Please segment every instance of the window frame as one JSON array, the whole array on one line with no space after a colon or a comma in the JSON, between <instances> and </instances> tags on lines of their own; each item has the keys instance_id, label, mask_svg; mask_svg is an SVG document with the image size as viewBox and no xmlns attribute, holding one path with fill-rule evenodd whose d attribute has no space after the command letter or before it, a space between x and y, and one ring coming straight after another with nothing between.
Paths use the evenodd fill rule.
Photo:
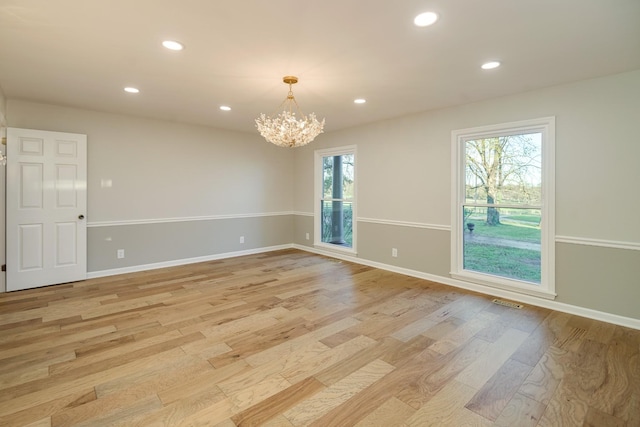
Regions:
<instances>
[{"instance_id":1,"label":"window frame","mask_svg":"<svg viewBox=\"0 0 640 427\"><path fill-rule=\"evenodd\" d=\"M452 131L451 219L451 277L459 280L549 299L556 299L555 288L555 116L513 122L456 130ZM542 133L541 142L542 185L541 192L541 276L540 285L528 282L464 269L463 259L464 243L463 205L467 204L465 196L466 160L466 142L484 138L532 133ZM519 207L527 208L525 204ZM506 205L497 207L509 207Z\"/></svg>"},{"instance_id":2,"label":"window frame","mask_svg":"<svg viewBox=\"0 0 640 427\"><path fill-rule=\"evenodd\" d=\"M350 145L339 147L314 150L314 247L335 251L343 252L352 255L357 255L357 154L356 145ZM348 201L352 202L352 246L350 247L327 243L322 241L321 219L322 216L320 210L324 199L323 184L323 158L326 157L350 155L349 154L353 155L354 180L353 199ZM348 199L341 199L344 201Z\"/></svg>"}]
</instances>

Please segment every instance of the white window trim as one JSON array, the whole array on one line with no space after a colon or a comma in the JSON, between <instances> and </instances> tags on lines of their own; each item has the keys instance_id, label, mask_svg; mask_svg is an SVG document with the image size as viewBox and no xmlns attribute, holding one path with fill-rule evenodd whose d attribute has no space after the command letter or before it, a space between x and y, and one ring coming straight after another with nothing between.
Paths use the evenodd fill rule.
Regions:
<instances>
[{"instance_id":1,"label":"white window trim","mask_svg":"<svg viewBox=\"0 0 640 427\"><path fill-rule=\"evenodd\" d=\"M555 288L555 117L544 117L535 119L464 129L452 131L451 204L451 276L460 280L549 299L556 299ZM476 139L526 133L529 132L542 132L542 188L541 215L543 223L541 238L541 285L533 285L527 282L498 277L493 275L471 272L463 269L463 234L461 205L464 201L464 191L463 187L465 168L466 141Z\"/></svg>"},{"instance_id":2,"label":"white window trim","mask_svg":"<svg viewBox=\"0 0 640 427\"><path fill-rule=\"evenodd\" d=\"M322 249L356 255L357 251L357 188L358 184L357 177L357 145L355 145L315 150L314 163L314 246ZM352 248L322 242L321 223L321 219L320 210L323 191L322 172L322 161L323 157L344 155L353 153L354 159L354 192L352 204Z\"/></svg>"}]
</instances>

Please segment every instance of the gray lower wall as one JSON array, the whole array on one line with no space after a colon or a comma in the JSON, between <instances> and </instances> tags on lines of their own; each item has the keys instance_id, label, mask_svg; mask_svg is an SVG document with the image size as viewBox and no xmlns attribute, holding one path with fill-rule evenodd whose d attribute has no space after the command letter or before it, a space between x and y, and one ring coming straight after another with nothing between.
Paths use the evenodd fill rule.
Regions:
<instances>
[{"instance_id":1,"label":"gray lower wall","mask_svg":"<svg viewBox=\"0 0 640 427\"><path fill-rule=\"evenodd\" d=\"M94 272L181 260L290 244L293 240L293 215L277 215L260 217L203 220L88 227L88 272ZM125 249L125 259L117 259L117 249ZM244 244L239 243L241 235L246 239Z\"/></svg>"},{"instance_id":2,"label":"gray lower wall","mask_svg":"<svg viewBox=\"0 0 640 427\"><path fill-rule=\"evenodd\" d=\"M445 277L448 277L450 268L450 232L430 229L389 225L358 221L357 226L357 253L356 258ZM313 248L314 217L306 215L296 215L294 221L294 244ZM391 248L397 248L399 257L392 257ZM306 240L306 232L310 232L310 239Z\"/></svg>"},{"instance_id":3,"label":"gray lower wall","mask_svg":"<svg viewBox=\"0 0 640 427\"><path fill-rule=\"evenodd\" d=\"M557 301L577 306L636 319L640 319L640 251L576 244L556 243L556 283Z\"/></svg>"},{"instance_id":4,"label":"gray lower wall","mask_svg":"<svg viewBox=\"0 0 640 427\"><path fill-rule=\"evenodd\" d=\"M448 277L450 269L450 232L423 228L388 225L358 221L357 226L357 253L356 258L402 268L444 277ZM305 233L314 228L314 217L298 215L294 218L295 230L295 244L313 248L313 232L309 241L305 240ZM391 251L395 247L398 251L398 257L392 257Z\"/></svg>"},{"instance_id":5,"label":"gray lower wall","mask_svg":"<svg viewBox=\"0 0 640 427\"><path fill-rule=\"evenodd\" d=\"M305 215L294 215L294 237L293 242L298 245L313 247L314 237L314 220L313 216ZM306 239L306 233L309 233L309 239Z\"/></svg>"},{"instance_id":6,"label":"gray lower wall","mask_svg":"<svg viewBox=\"0 0 640 427\"><path fill-rule=\"evenodd\" d=\"M358 221L357 242L358 257L373 261L444 277L448 277L450 270L450 232L430 229L362 222ZM397 248L398 257L393 258L391 254L392 248Z\"/></svg>"}]
</instances>

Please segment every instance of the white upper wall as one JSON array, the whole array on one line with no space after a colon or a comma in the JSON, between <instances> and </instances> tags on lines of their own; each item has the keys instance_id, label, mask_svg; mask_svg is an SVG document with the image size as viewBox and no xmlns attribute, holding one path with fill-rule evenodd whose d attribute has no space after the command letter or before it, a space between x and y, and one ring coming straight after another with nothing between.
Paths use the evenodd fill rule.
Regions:
<instances>
[{"instance_id":1,"label":"white upper wall","mask_svg":"<svg viewBox=\"0 0 640 427\"><path fill-rule=\"evenodd\" d=\"M88 134L88 223L253 214L289 212L293 209L293 152L270 145L258 135L218 130L211 128L42 104L10 99L7 103L7 116L10 127L26 128Z\"/></svg>"},{"instance_id":2,"label":"white upper wall","mask_svg":"<svg viewBox=\"0 0 640 427\"><path fill-rule=\"evenodd\" d=\"M556 116L556 231L558 236L564 236L640 243L640 227L636 226L640 209L640 165L640 143L637 126L640 115L640 70L633 72L574 83L446 109L421 113L319 136L316 141L296 153L295 194L295 210L307 213L313 212L313 149L354 144L358 147L357 171L358 187L358 217L412 222L450 226L451 130L550 116Z\"/></svg>"}]
</instances>

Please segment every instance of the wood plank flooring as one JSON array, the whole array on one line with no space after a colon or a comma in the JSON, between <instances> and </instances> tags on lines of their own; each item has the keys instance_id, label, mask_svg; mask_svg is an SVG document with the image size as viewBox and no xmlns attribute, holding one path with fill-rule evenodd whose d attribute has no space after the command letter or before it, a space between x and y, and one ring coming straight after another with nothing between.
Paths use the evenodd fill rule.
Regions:
<instances>
[{"instance_id":1,"label":"wood plank flooring","mask_svg":"<svg viewBox=\"0 0 640 427\"><path fill-rule=\"evenodd\" d=\"M410 277L295 250L294 249L98 279L0 295L0 426L222 426L492 426L511 427L584 426L640 426L640 331L534 307L519 310L493 304L489 297Z\"/></svg>"}]
</instances>

